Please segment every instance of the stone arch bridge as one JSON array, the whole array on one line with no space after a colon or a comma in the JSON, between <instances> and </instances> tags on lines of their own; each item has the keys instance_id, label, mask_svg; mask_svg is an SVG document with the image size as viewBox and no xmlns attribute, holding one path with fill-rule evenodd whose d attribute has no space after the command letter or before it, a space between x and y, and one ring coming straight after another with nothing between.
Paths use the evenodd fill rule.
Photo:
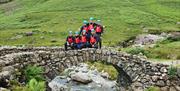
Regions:
<instances>
[{"instance_id":1,"label":"stone arch bridge","mask_svg":"<svg viewBox=\"0 0 180 91\"><path fill-rule=\"evenodd\" d=\"M119 73L117 80L118 83L120 87L123 87L127 89L132 88L138 91L147 88L151 86L157 86L161 88L163 90L176 89L178 91L178 88L180 88L180 77L177 76L175 79L170 79L167 74L169 65L157 64L153 64L142 58L140 56L132 55L126 53L108 50L109 49L90 49L76 50L64 51L64 49L57 47L46 47L24 48L12 47L10 48L0 48L0 79L2 79L3 74L2 76L1 73L4 71L9 71L5 69L10 66L15 68L16 69L24 68L25 67L29 64L35 64L44 68L47 75L50 79L57 75L64 70L64 69L73 65L77 65L79 63L89 61L98 61L98 60L111 64L116 68Z\"/></svg>"}]
</instances>

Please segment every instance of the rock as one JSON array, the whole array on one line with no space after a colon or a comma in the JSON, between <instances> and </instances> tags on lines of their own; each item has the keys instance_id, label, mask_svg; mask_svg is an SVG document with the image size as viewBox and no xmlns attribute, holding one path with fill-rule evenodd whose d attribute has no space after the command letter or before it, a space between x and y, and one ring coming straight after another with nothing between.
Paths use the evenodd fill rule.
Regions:
<instances>
[{"instance_id":1,"label":"rock","mask_svg":"<svg viewBox=\"0 0 180 91\"><path fill-rule=\"evenodd\" d=\"M176 41L180 40L180 32L174 32L170 33L170 36L168 37L168 39Z\"/></svg>"},{"instance_id":2,"label":"rock","mask_svg":"<svg viewBox=\"0 0 180 91\"><path fill-rule=\"evenodd\" d=\"M54 78L48 85L51 89L53 91L68 91L68 87L65 85L67 81L68 80L62 79L60 79L62 78L58 76Z\"/></svg>"},{"instance_id":3,"label":"rock","mask_svg":"<svg viewBox=\"0 0 180 91\"><path fill-rule=\"evenodd\" d=\"M109 78L109 74L106 72L102 72L101 75L103 78Z\"/></svg>"},{"instance_id":4,"label":"rock","mask_svg":"<svg viewBox=\"0 0 180 91\"><path fill-rule=\"evenodd\" d=\"M178 22L175 24L180 25L180 22Z\"/></svg>"},{"instance_id":5,"label":"rock","mask_svg":"<svg viewBox=\"0 0 180 91\"><path fill-rule=\"evenodd\" d=\"M8 71L12 73L15 71L14 67L12 66L5 66L7 67L3 67L2 70L3 71Z\"/></svg>"},{"instance_id":6,"label":"rock","mask_svg":"<svg viewBox=\"0 0 180 91\"><path fill-rule=\"evenodd\" d=\"M160 90L163 91L169 91L168 88L169 90L168 86L164 86L166 87L161 87Z\"/></svg>"},{"instance_id":7,"label":"rock","mask_svg":"<svg viewBox=\"0 0 180 91\"><path fill-rule=\"evenodd\" d=\"M180 91L180 86L175 86L175 89L178 91Z\"/></svg>"},{"instance_id":8,"label":"rock","mask_svg":"<svg viewBox=\"0 0 180 91\"><path fill-rule=\"evenodd\" d=\"M156 82L158 80L159 76L152 76L152 81Z\"/></svg>"},{"instance_id":9,"label":"rock","mask_svg":"<svg viewBox=\"0 0 180 91\"><path fill-rule=\"evenodd\" d=\"M170 91L177 91L172 85L169 90Z\"/></svg>"},{"instance_id":10,"label":"rock","mask_svg":"<svg viewBox=\"0 0 180 91\"><path fill-rule=\"evenodd\" d=\"M167 68L163 67L160 69L161 72L166 73L167 72Z\"/></svg>"},{"instance_id":11,"label":"rock","mask_svg":"<svg viewBox=\"0 0 180 91\"><path fill-rule=\"evenodd\" d=\"M163 80L158 80L160 81L157 81L156 85L161 87L165 86L165 84Z\"/></svg>"},{"instance_id":12,"label":"rock","mask_svg":"<svg viewBox=\"0 0 180 91\"><path fill-rule=\"evenodd\" d=\"M33 32L27 32L26 31L25 36L32 36L33 34Z\"/></svg>"},{"instance_id":13,"label":"rock","mask_svg":"<svg viewBox=\"0 0 180 91\"><path fill-rule=\"evenodd\" d=\"M0 91L11 91L8 89L4 88L0 87Z\"/></svg>"},{"instance_id":14,"label":"rock","mask_svg":"<svg viewBox=\"0 0 180 91\"><path fill-rule=\"evenodd\" d=\"M72 75L71 74L71 79L75 81L80 82L84 84L86 84L92 82L92 80L88 75L87 73L83 73L80 72L76 73Z\"/></svg>"},{"instance_id":15,"label":"rock","mask_svg":"<svg viewBox=\"0 0 180 91\"><path fill-rule=\"evenodd\" d=\"M144 45L148 44L152 44L156 43L156 42L164 39L165 38L157 35L149 34L147 35L141 35L137 36L134 42L136 43L134 44L140 44Z\"/></svg>"}]
</instances>

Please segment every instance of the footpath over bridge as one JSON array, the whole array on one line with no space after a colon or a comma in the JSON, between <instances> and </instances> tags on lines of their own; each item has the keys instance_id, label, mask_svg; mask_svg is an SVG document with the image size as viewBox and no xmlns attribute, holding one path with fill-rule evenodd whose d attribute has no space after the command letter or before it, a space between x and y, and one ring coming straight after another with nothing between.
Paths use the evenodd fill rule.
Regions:
<instances>
[{"instance_id":1,"label":"footpath over bridge","mask_svg":"<svg viewBox=\"0 0 180 91\"><path fill-rule=\"evenodd\" d=\"M5 78L1 74L4 70L2 69L10 66L16 69L20 69L25 67L30 64L35 64L41 66L46 70L47 78L52 79L66 68L79 63L89 61L102 61L111 64L116 68L119 73L117 80L118 83L120 87L126 88L130 89L130 88L138 90L147 88L148 87L153 86L157 86L164 90L167 89L175 89L178 91L180 87L180 76L177 75L174 79L170 79L168 76L168 69L169 65L157 64L153 64L147 61L147 60L135 55L132 55L121 52L113 51L106 49L90 49L76 50L64 51L64 49L58 47L54 48L48 47L23 48L19 48L13 47L15 48L0 48L0 79L1 79Z\"/></svg>"}]
</instances>

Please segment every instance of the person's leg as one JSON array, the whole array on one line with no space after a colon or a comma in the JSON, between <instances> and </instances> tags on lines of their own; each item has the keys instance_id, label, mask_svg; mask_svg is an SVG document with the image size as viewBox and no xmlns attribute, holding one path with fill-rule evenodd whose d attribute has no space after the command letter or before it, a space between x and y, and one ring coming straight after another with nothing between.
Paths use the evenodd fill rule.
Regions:
<instances>
[{"instance_id":1,"label":"person's leg","mask_svg":"<svg viewBox=\"0 0 180 91\"><path fill-rule=\"evenodd\" d=\"M67 51L67 43L64 44L65 51Z\"/></svg>"},{"instance_id":2,"label":"person's leg","mask_svg":"<svg viewBox=\"0 0 180 91\"><path fill-rule=\"evenodd\" d=\"M81 43L78 43L77 46L78 49L81 49Z\"/></svg>"},{"instance_id":3,"label":"person's leg","mask_svg":"<svg viewBox=\"0 0 180 91\"><path fill-rule=\"evenodd\" d=\"M95 43L94 46L94 48L98 49L98 43Z\"/></svg>"},{"instance_id":4,"label":"person's leg","mask_svg":"<svg viewBox=\"0 0 180 91\"><path fill-rule=\"evenodd\" d=\"M75 44L73 45L74 49L77 49L77 44Z\"/></svg>"}]
</instances>

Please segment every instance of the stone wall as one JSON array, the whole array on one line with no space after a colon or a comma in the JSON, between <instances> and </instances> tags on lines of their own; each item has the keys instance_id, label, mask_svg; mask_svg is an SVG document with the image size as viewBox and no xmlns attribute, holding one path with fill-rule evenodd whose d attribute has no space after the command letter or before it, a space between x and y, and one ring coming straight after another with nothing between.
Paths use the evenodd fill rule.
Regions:
<instances>
[{"instance_id":1,"label":"stone wall","mask_svg":"<svg viewBox=\"0 0 180 91\"><path fill-rule=\"evenodd\" d=\"M90 49L76 50L64 51L64 49L57 47L52 48L50 47L27 48L18 48L14 47L16 48L0 48L0 79L4 78L3 76L7 75L7 73L11 74L10 70L7 70L7 67L18 69L24 68L25 67L30 64L33 64L41 66L45 69L45 71L47 78L51 79L60 74L64 69L73 65L77 65L79 63L87 61L101 61L106 62L113 65L117 70L119 73L119 77L118 75L117 81L119 84L119 86L128 89L132 89L138 91L142 90L151 86L156 86L160 87L163 91L167 91L171 90L176 91L180 90L180 76L177 75L177 76L172 79L169 78L167 74L169 65L157 64L153 64L144 59L139 56L127 54L122 52L113 51L106 49Z\"/></svg>"}]
</instances>

